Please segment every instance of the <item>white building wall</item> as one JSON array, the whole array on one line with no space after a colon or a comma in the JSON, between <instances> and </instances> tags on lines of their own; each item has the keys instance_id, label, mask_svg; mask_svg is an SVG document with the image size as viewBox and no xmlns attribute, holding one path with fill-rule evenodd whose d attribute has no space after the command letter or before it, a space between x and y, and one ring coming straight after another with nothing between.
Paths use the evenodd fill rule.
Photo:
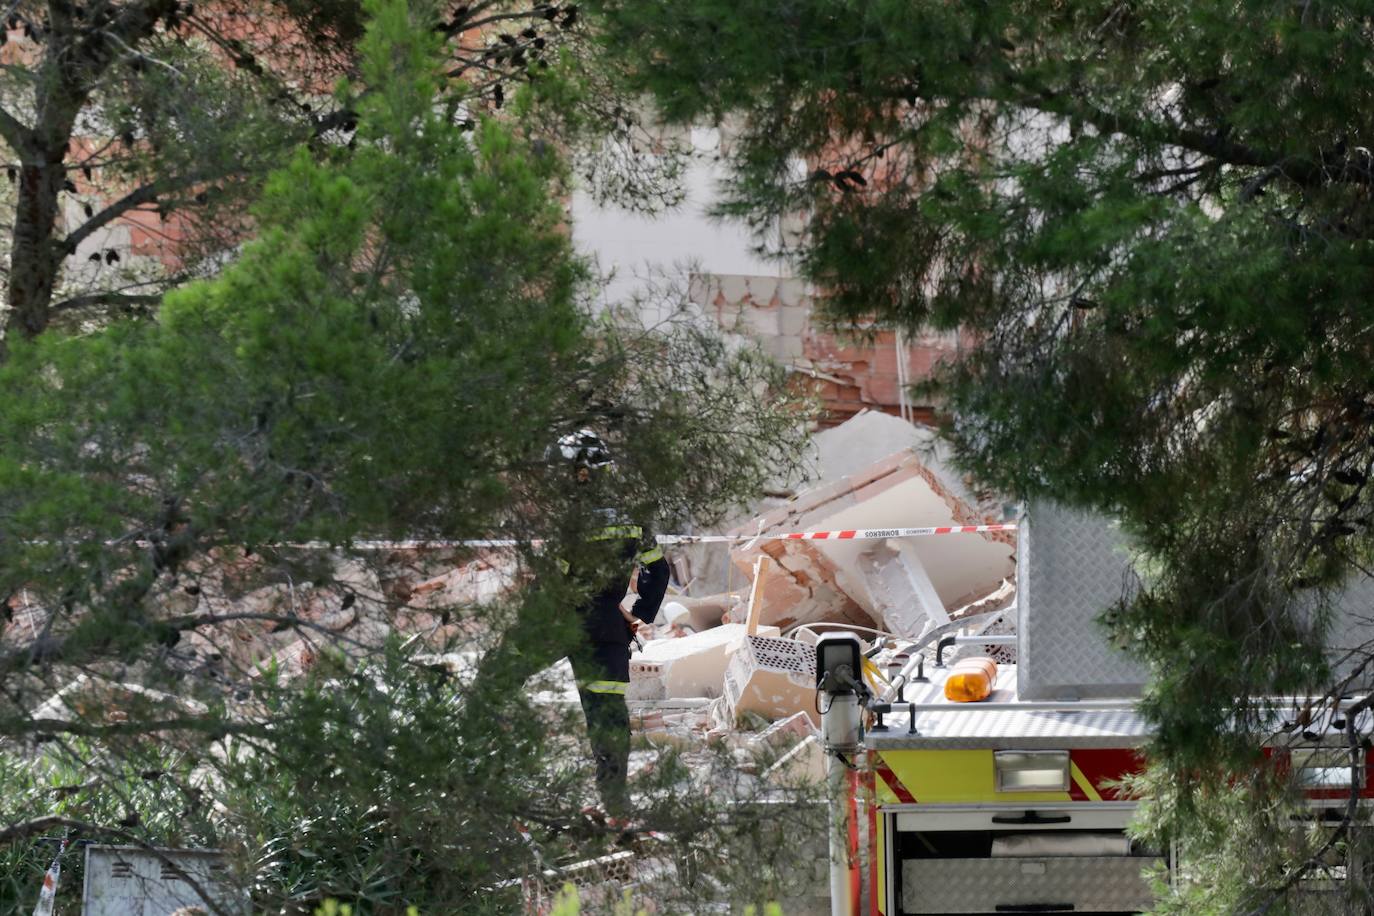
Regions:
<instances>
[{"instance_id":1,"label":"white building wall","mask_svg":"<svg viewBox=\"0 0 1374 916\"><path fill-rule=\"evenodd\" d=\"M631 213L611 205L602 206L583 190L574 193L571 209L574 241L579 251L593 259L602 273L612 276L600 293L600 308L627 302L651 280L677 279L685 290L689 273L747 276L781 277L790 275L784 264L756 256L747 230L742 224L718 221L707 216L707 211L718 195L718 184L725 173L718 158L720 139L718 130L692 129L691 142L698 155L691 160L683 177L684 201L666 213L647 215ZM643 316L649 324L658 316L651 306Z\"/></svg>"}]
</instances>

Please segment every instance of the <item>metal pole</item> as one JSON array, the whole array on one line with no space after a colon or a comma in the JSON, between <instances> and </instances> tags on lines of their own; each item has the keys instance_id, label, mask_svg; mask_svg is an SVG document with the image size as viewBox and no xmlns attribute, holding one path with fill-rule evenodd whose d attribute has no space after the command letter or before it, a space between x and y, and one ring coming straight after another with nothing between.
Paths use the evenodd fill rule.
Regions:
<instances>
[{"instance_id":1,"label":"metal pole","mask_svg":"<svg viewBox=\"0 0 1374 916\"><path fill-rule=\"evenodd\" d=\"M1139 701L1128 699L1107 700L1057 701L1013 701L1009 702L981 701L970 703L956 703L948 701L906 704L914 711L920 713L973 713L996 712L1056 712L1065 713L1088 712L1120 712L1135 711Z\"/></svg>"},{"instance_id":2,"label":"metal pole","mask_svg":"<svg viewBox=\"0 0 1374 916\"><path fill-rule=\"evenodd\" d=\"M856 916L851 888L850 815L849 797L851 781L849 775L856 762L861 740L861 711L858 696L852 692L824 695L822 699L829 701L822 716L822 734L827 755L826 777L829 808L829 850L830 862L829 881L832 916Z\"/></svg>"},{"instance_id":3,"label":"metal pole","mask_svg":"<svg viewBox=\"0 0 1374 916\"><path fill-rule=\"evenodd\" d=\"M887 701L896 696L899 689L907 682L920 661L920 657L925 648L935 643L943 636L976 623L991 622L1000 616L1014 614L1017 606L1013 604L1003 610L984 612L960 618L935 628L905 648L910 655L909 661L887 687L880 692L880 699Z\"/></svg>"}]
</instances>

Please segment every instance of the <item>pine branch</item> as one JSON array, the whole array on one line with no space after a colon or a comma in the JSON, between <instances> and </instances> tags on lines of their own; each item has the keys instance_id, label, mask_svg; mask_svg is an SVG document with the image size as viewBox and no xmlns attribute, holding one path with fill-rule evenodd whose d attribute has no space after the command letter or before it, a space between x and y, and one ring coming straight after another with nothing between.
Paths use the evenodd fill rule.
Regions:
<instances>
[{"instance_id":1,"label":"pine branch","mask_svg":"<svg viewBox=\"0 0 1374 916\"><path fill-rule=\"evenodd\" d=\"M49 309L51 314L96 306L146 306L158 304L162 300L162 295L146 294L124 294L113 292L100 292L73 297L54 304Z\"/></svg>"},{"instance_id":2,"label":"pine branch","mask_svg":"<svg viewBox=\"0 0 1374 916\"><path fill-rule=\"evenodd\" d=\"M79 737L106 739L121 736L143 736L172 731L187 731L203 733L213 738L229 735L266 738L272 734L265 726L202 716L143 720L135 719L99 724L53 718L20 720L16 723L0 724L0 734L16 737L62 734Z\"/></svg>"},{"instance_id":3,"label":"pine branch","mask_svg":"<svg viewBox=\"0 0 1374 916\"><path fill-rule=\"evenodd\" d=\"M161 195L187 188L206 180L225 177L226 173L216 175L191 175L159 180L138 188L106 206L58 243L58 250L65 256L74 253L80 244L100 229L126 213L143 205L156 202Z\"/></svg>"},{"instance_id":4,"label":"pine branch","mask_svg":"<svg viewBox=\"0 0 1374 916\"><path fill-rule=\"evenodd\" d=\"M33 143L33 135L32 130L20 122L5 107L0 107L0 135L11 148L23 158L25 154L31 152Z\"/></svg>"}]
</instances>

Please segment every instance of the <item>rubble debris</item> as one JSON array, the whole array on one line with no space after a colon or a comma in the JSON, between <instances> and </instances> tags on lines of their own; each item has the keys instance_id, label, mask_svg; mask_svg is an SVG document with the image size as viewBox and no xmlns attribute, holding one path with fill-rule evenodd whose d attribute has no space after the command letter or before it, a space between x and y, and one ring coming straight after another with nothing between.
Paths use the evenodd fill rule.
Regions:
<instances>
[{"instance_id":1,"label":"rubble debris","mask_svg":"<svg viewBox=\"0 0 1374 916\"><path fill-rule=\"evenodd\" d=\"M731 719L737 722L749 712L770 720L788 717L803 711L818 728L820 719L816 706L814 648L793 639L747 635L731 655L724 677L724 697Z\"/></svg>"},{"instance_id":2,"label":"rubble debris","mask_svg":"<svg viewBox=\"0 0 1374 916\"><path fill-rule=\"evenodd\" d=\"M755 603L759 622L786 628L799 623L816 622L837 622L875 628L878 622L858 604L840 585L841 571L826 553L816 547L813 541L766 541L757 549L775 560L778 574L769 577L758 593ZM738 548L731 557L737 565L744 565L738 553L745 549ZM729 616L733 622L740 613L738 608Z\"/></svg>"},{"instance_id":3,"label":"rubble debris","mask_svg":"<svg viewBox=\"0 0 1374 916\"><path fill-rule=\"evenodd\" d=\"M820 784L825 778L825 754L821 739L816 735L810 735L805 738L764 771L763 776L767 779L786 784Z\"/></svg>"},{"instance_id":4,"label":"rubble debris","mask_svg":"<svg viewBox=\"0 0 1374 916\"><path fill-rule=\"evenodd\" d=\"M982 635L1011 635L1016 633L1016 615L1015 606L1017 592L1015 582L1005 580L999 588L950 615L955 619L975 616L988 612L1002 610L1007 612L992 619L981 626L975 625L972 632ZM971 655L986 655L1000 665L1014 664L1016 660L1016 645L970 643L953 647L953 652L946 655L951 664Z\"/></svg>"},{"instance_id":5,"label":"rubble debris","mask_svg":"<svg viewBox=\"0 0 1374 916\"><path fill-rule=\"evenodd\" d=\"M932 628L949 622L950 617L923 565L915 557L913 552L901 550L893 541L881 541L861 555L854 571L862 580L885 629L898 636L917 638Z\"/></svg>"},{"instance_id":6,"label":"rubble debris","mask_svg":"<svg viewBox=\"0 0 1374 916\"><path fill-rule=\"evenodd\" d=\"M953 538L904 539L880 542L853 540L752 540L731 551L731 560L739 571L747 574L761 554L776 561L778 575L771 576L761 591L760 620L783 628L810 622L848 623L878 629L913 638L928 626L947 621L949 612L994 590L1014 572L1014 533L990 532ZM736 534L767 534L781 531L892 528L912 525L951 526L1000 523L1001 506L975 501L963 484L931 458L906 449L808 492L738 528Z\"/></svg>"},{"instance_id":7,"label":"rubble debris","mask_svg":"<svg viewBox=\"0 0 1374 916\"><path fill-rule=\"evenodd\" d=\"M727 624L702 632L678 638L652 640L631 657L630 684L626 694L627 699L659 699L693 697L715 698L721 696L723 679L730 651L745 638L748 629L742 624ZM774 627L763 627L760 632L765 636L777 636L780 632Z\"/></svg>"},{"instance_id":8,"label":"rubble debris","mask_svg":"<svg viewBox=\"0 0 1374 916\"><path fill-rule=\"evenodd\" d=\"M479 557L463 565L415 585L407 597L411 604L421 609L432 609L461 605L474 606L488 603L508 592L518 582L518 574L508 554Z\"/></svg>"},{"instance_id":9,"label":"rubble debris","mask_svg":"<svg viewBox=\"0 0 1374 916\"><path fill-rule=\"evenodd\" d=\"M744 600L740 594L731 592L701 597L695 597L683 595L672 597L672 601L686 608L690 614L690 627L697 632L701 632L728 622L725 618L737 608L743 605Z\"/></svg>"},{"instance_id":10,"label":"rubble debris","mask_svg":"<svg viewBox=\"0 0 1374 916\"><path fill-rule=\"evenodd\" d=\"M804 712L798 712L793 715L773 723L753 738L753 743L777 749L818 734L817 730L810 717Z\"/></svg>"},{"instance_id":11,"label":"rubble debris","mask_svg":"<svg viewBox=\"0 0 1374 916\"><path fill-rule=\"evenodd\" d=\"M898 452L927 449L932 441L931 430L878 411L863 410L838 426L819 431L811 438L810 464L816 469L808 488L813 488L862 472L865 468Z\"/></svg>"},{"instance_id":12,"label":"rubble debris","mask_svg":"<svg viewBox=\"0 0 1374 916\"><path fill-rule=\"evenodd\" d=\"M799 492L828 486L843 478L863 471L866 467L895 453L930 447L932 431L878 411L863 410L837 427L821 430L812 436L809 452L804 462L808 470L807 479L797 486L795 481L776 481L764 490L752 511L736 518L724 527L751 531L756 519L788 503ZM730 561L728 552L711 545L690 545L674 549L674 557L687 557L692 576L676 580L693 583L696 592L714 589L733 590L738 582L738 571ZM963 488L957 488L957 495L968 500Z\"/></svg>"},{"instance_id":13,"label":"rubble debris","mask_svg":"<svg viewBox=\"0 0 1374 916\"><path fill-rule=\"evenodd\" d=\"M711 605L706 628L686 637L654 640L633 658L628 699L642 708L640 729L652 743L679 746L686 740L725 740L741 752L783 754L767 771L775 778L791 778L820 767L815 696L813 630L850 627L862 634L887 634L876 659L879 669L929 631L964 616L1008 609L1014 604L1014 533L1000 532L945 538L869 540L810 539L782 540L754 536L786 531L864 529L1000 523L1004 507L978 497L929 450L919 456L913 448L927 435L889 417L860 415L853 426L877 425L900 450L862 466L843 447L844 428L817 437L818 456L846 473L735 529L750 538L729 552L734 571L749 582L745 601L735 592L708 598L676 597L675 620L683 621L690 606L694 625L703 603ZM705 707L668 713L666 706L687 695L720 698ZM773 723L754 735L747 734L759 719ZM1010 612L992 627L1015 627Z\"/></svg>"},{"instance_id":14,"label":"rubble debris","mask_svg":"<svg viewBox=\"0 0 1374 916\"><path fill-rule=\"evenodd\" d=\"M877 540L776 540L753 536L789 531L995 523L1003 520L1002 507L980 499L930 451L916 452L929 434L886 415L861 413L847 424L814 438L826 479L734 530L751 538L731 549L717 543L691 547L690 560L677 563L679 583L706 585L704 555L732 570L716 595L674 594L641 651L632 656L627 700L636 732L652 746L688 749L719 741L779 779L818 777L821 762L811 628L849 627L892 636L874 660L879 668L930 629L967 614L1006 609L1005 615L980 633L1015 631L1014 534L1001 532L950 537ZM310 669L325 645L372 652L397 631L433 650L416 658L464 677L472 670L496 615L461 615L451 621L451 608L490 605L492 610L525 579L516 555L496 550L468 554L398 551L394 555L360 560L337 557L322 561L317 583L263 576L260 561L246 555L217 578L175 592L176 612L243 617L207 633L187 631L182 647L211 666L252 675L271 661L288 677ZM549 709L578 704L570 668L565 661L531 678L526 687L537 705ZM26 600L5 634L30 635L43 625ZM1002 657L1011 647L968 644L957 648Z\"/></svg>"}]
</instances>

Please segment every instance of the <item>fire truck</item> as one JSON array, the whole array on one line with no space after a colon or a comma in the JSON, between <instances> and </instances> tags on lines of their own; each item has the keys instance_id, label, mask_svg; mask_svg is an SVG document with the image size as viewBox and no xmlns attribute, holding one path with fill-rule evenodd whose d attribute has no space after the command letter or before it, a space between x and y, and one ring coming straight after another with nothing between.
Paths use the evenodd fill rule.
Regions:
<instances>
[{"instance_id":1,"label":"fire truck","mask_svg":"<svg viewBox=\"0 0 1374 916\"><path fill-rule=\"evenodd\" d=\"M1022 517L1018 531L1018 592L1013 635L989 636L984 618L959 620L926 636L879 690L864 675L866 645L850 634L826 634L816 645L816 667L831 804L830 899L836 916L968 913L1134 913L1149 908L1154 898L1149 876L1171 881L1177 865L1174 850L1145 848L1126 833L1138 803L1119 791L1118 780L1141 769L1149 728L1134 707L1145 676L1140 667L1109 645L1094 620L1120 595L1130 564L1121 539L1105 520L1039 505ZM1345 809L1354 779L1359 796L1371 797L1367 759L1353 765L1339 708L1285 732L1283 704L1277 702L1273 748L1306 786L1315 817ZM992 652L1015 646L1015 662L998 666L987 696L978 702L952 702L944 690L957 669L949 660L960 651ZM1374 722L1365 717L1358 729L1368 735Z\"/></svg>"}]
</instances>

